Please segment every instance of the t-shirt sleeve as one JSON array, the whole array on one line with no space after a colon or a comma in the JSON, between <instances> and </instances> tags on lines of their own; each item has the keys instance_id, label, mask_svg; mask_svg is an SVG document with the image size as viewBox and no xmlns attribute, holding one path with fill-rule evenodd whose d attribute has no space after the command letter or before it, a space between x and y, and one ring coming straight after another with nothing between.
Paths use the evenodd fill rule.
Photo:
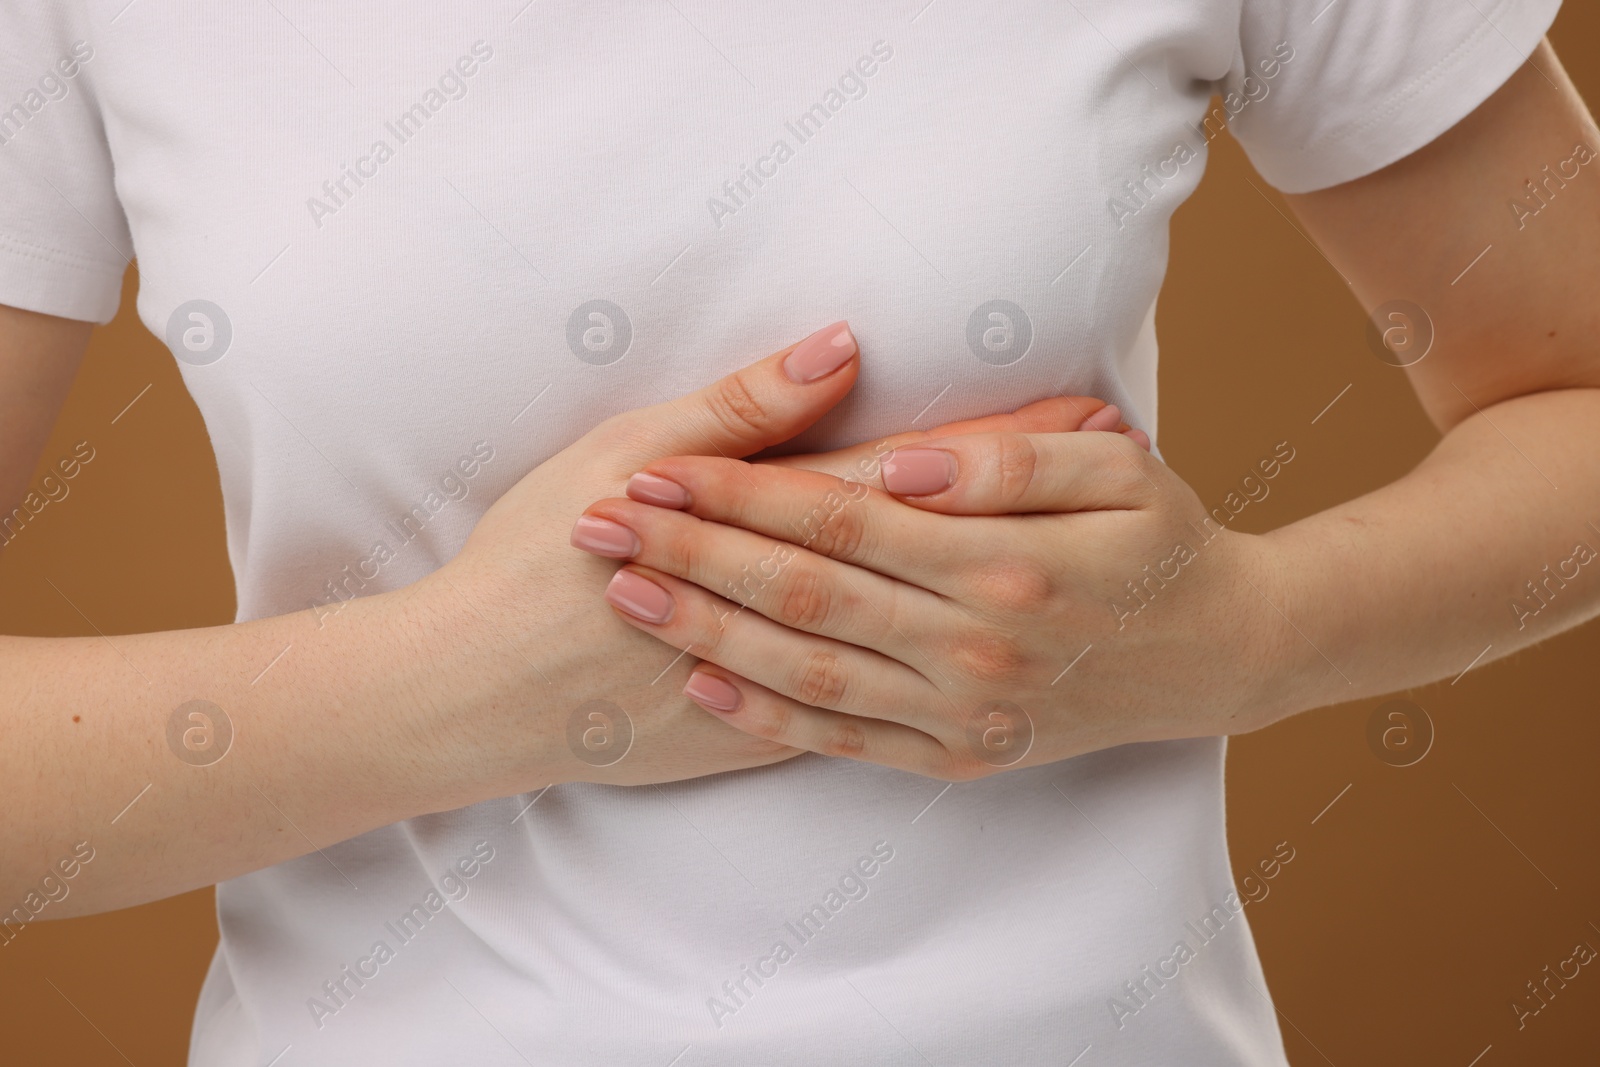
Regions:
<instances>
[{"instance_id":1,"label":"t-shirt sleeve","mask_svg":"<svg viewBox=\"0 0 1600 1067\"><path fill-rule=\"evenodd\" d=\"M1309 192L1365 176L1410 154L1446 132L1500 87L1527 59L1555 18L1561 0L1242 0L1239 56L1232 71L1219 87L1235 135L1263 177L1283 192Z\"/></svg>"},{"instance_id":2,"label":"t-shirt sleeve","mask_svg":"<svg viewBox=\"0 0 1600 1067\"><path fill-rule=\"evenodd\" d=\"M132 253L129 229L114 189L112 160L93 84L95 49L91 36L75 23L73 12L80 5L44 1L0 4L0 304L64 317L101 322L110 321L118 308L121 282Z\"/></svg>"}]
</instances>

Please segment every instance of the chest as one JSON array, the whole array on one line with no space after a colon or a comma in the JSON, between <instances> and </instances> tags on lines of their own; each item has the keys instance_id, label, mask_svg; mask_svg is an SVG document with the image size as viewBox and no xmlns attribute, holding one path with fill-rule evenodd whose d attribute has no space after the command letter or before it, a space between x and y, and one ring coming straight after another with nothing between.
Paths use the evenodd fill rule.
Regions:
<instances>
[{"instance_id":1,"label":"chest","mask_svg":"<svg viewBox=\"0 0 1600 1067\"><path fill-rule=\"evenodd\" d=\"M458 452L476 424L506 425L514 466L531 466L610 413L678 395L838 318L849 318L864 349L861 386L804 444L824 446L1014 406L1065 389L1103 394L1153 418L1153 346L1138 347L1165 267L1167 217L1199 180L1205 141L1194 129L1213 79L1228 67L1237 17L1216 0L959 5L788 2L759 5L606 3L567 8L489 4L202 6L180 32L156 5L127 12L98 69L119 184L142 270L141 316L171 343L174 313L201 300L225 320L228 349L217 359L173 349L208 422L247 425L267 417L258 396L292 424L326 426L332 451L387 450L393 462L429 464ZM1173 165L1180 142L1198 150Z\"/></svg>"}]
</instances>

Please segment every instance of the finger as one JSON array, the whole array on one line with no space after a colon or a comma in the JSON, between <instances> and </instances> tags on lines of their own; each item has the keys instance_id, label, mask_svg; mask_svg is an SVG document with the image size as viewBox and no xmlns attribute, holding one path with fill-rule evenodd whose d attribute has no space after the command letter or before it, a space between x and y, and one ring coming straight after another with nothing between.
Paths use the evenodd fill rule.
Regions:
<instances>
[{"instance_id":1,"label":"finger","mask_svg":"<svg viewBox=\"0 0 1600 1067\"><path fill-rule=\"evenodd\" d=\"M628 480L625 490L630 498L660 508L676 508L702 519L788 542L820 555L941 594L955 593L958 569L973 556L972 540L981 532L901 504L886 493L861 482L843 481L829 474L717 458L676 456L654 461Z\"/></svg>"},{"instance_id":2,"label":"finger","mask_svg":"<svg viewBox=\"0 0 1600 1067\"><path fill-rule=\"evenodd\" d=\"M745 606L790 629L827 637L903 659L908 642L915 641L953 612L936 594L750 530L623 498L602 500L590 506L574 526L571 540L574 547L610 558L624 558L693 583L710 592ZM929 517L883 500L907 515Z\"/></svg>"},{"instance_id":3,"label":"finger","mask_svg":"<svg viewBox=\"0 0 1600 1067\"><path fill-rule=\"evenodd\" d=\"M1084 432L1064 434L977 434L936 439L886 454L880 468L884 489L914 507L948 514L1007 515L1041 512L1136 509L1148 506L1158 494L1155 479L1161 465L1127 435L1110 432Z\"/></svg>"},{"instance_id":4,"label":"finger","mask_svg":"<svg viewBox=\"0 0 1600 1067\"><path fill-rule=\"evenodd\" d=\"M921 674L897 660L868 649L791 630L686 581L630 564L617 572L603 596L622 620L670 645L750 679L803 704L911 725L927 719L929 702L939 700L938 692Z\"/></svg>"},{"instance_id":5,"label":"finger","mask_svg":"<svg viewBox=\"0 0 1600 1067\"><path fill-rule=\"evenodd\" d=\"M830 452L759 459L762 463L807 469L862 481L876 479L878 462L887 451L937 437L984 432L1046 433L1077 431L1097 413L1109 409L1103 401L1092 397L1065 396L1048 398L1028 404L1014 411L949 423L929 430L914 430L896 434L880 440ZM1117 429L1127 426L1119 422Z\"/></svg>"},{"instance_id":6,"label":"finger","mask_svg":"<svg viewBox=\"0 0 1600 1067\"><path fill-rule=\"evenodd\" d=\"M674 454L745 456L795 436L836 405L854 384L859 363L857 341L843 320L817 331L793 346L743 368L687 396L616 415L595 430L633 461Z\"/></svg>"},{"instance_id":7,"label":"finger","mask_svg":"<svg viewBox=\"0 0 1600 1067\"><path fill-rule=\"evenodd\" d=\"M925 431L916 431L900 436L916 439L980 432L1072 432L1081 428L1084 422L1093 416L1108 409L1108 405L1097 397L1061 396L1041 399L1009 412L950 422Z\"/></svg>"},{"instance_id":8,"label":"finger","mask_svg":"<svg viewBox=\"0 0 1600 1067\"><path fill-rule=\"evenodd\" d=\"M718 666L703 663L694 670L683 689L684 695L721 720L750 735L827 756L847 758L947 780L964 776L958 762L938 739L906 725L808 706Z\"/></svg>"},{"instance_id":9,"label":"finger","mask_svg":"<svg viewBox=\"0 0 1600 1067\"><path fill-rule=\"evenodd\" d=\"M922 439L986 432L1042 433L1087 431L1105 431L1125 434L1146 450L1150 450L1150 438L1142 431L1134 428L1124 421L1120 409L1092 397L1060 397L1037 402L1010 415L1001 415L947 424L928 432ZM912 442L893 441L895 446Z\"/></svg>"},{"instance_id":10,"label":"finger","mask_svg":"<svg viewBox=\"0 0 1600 1067\"><path fill-rule=\"evenodd\" d=\"M1109 405L1085 419L1082 425L1077 428L1081 431L1096 431L1120 433L1127 436L1147 452L1151 451L1150 439L1143 431L1133 428L1122 420L1120 410L1114 405Z\"/></svg>"}]
</instances>

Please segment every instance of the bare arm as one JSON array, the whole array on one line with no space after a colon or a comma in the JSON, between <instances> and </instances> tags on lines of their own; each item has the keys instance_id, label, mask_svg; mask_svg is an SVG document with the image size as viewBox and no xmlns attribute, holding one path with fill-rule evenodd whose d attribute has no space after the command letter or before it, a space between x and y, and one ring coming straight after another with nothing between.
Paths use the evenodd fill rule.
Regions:
<instances>
[{"instance_id":1,"label":"bare arm","mask_svg":"<svg viewBox=\"0 0 1600 1067\"><path fill-rule=\"evenodd\" d=\"M601 660L618 680L613 696L638 714L640 739L614 777L666 781L766 763L795 753L730 731L663 686L653 692L660 714L648 717L627 686L631 676L660 674L655 644L616 626L599 600L563 593L564 584L599 587L593 564L566 545L580 483L614 464L619 482L654 448L684 449L686 434L734 450L788 437L832 406L853 382L855 367L813 386L796 386L771 358L662 412L633 412L610 421L521 480L486 516L463 553L445 569L403 589L346 602L335 615L306 611L229 626L114 637L0 638L0 779L6 815L0 822L0 942L11 940L32 916L59 918L141 903L261 868L403 819L517 793L592 772L565 750L566 694L591 686ZM21 489L84 351L89 325L8 309L0 321L0 397L16 418L0 473ZM724 394L762 399L760 426ZM563 618L543 604L548 597L570 605Z\"/></svg>"},{"instance_id":2,"label":"bare arm","mask_svg":"<svg viewBox=\"0 0 1600 1067\"><path fill-rule=\"evenodd\" d=\"M462 751L437 744L443 734L437 682L470 659L431 599L414 588L352 602L322 631L309 611L239 625L131 636L55 639L0 637L0 780L6 782L6 817L0 830L0 898L9 910L80 842L87 841L95 857L74 879L69 896L42 915L57 918L141 903L279 862L387 823L478 799L452 762ZM251 686L253 678L292 644L295 652L272 667L272 685Z\"/></svg>"},{"instance_id":3,"label":"bare arm","mask_svg":"<svg viewBox=\"0 0 1600 1067\"><path fill-rule=\"evenodd\" d=\"M1296 637L1290 642L1301 665L1286 711L1395 690L1458 674L1484 650L1483 664L1600 614L1600 398L1600 137L1592 120L1547 42L1498 93L1438 141L1374 175L1288 201L1369 310L1401 297L1424 307L1434 331L1433 350L1406 372L1444 438L1424 463L1389 486L1270 534L1282 564L1284 609L1317 648Z\"/></svg>"},{"instance_id":4,"label":"bare arm","mask_svg":"<svg viewBox=\"0 0 1600 1067\"><path fill-rule=\"evenodd\" d=\"M0 938L9 941L39 905L38 895L70 891L38 914L52 918L144 901L310 851L307 837L324 844L414 812L429 788L395 788L402 780L385 761L411 765L410 783L442 781L438 767L423 767L412 738L426 731L425 710L416 700L419 679L405 661L426 652L408 606L377 600L351 606L348 626L320 635L309 615L288 616L248 625L114 639L0 639L0 779L5 785L5 817L0 830ZM0 306L0 515L19 501L87 347L91 324ZM199 697L232 710L212 737L191 733L187 764L165 745L168 720L178 706ZM292 640L308 649L271 688L251 693L249 680ZM222 751L229 722L243 733L230 765L202 766ZM374 629L390 636L371 641Z\"/></svg>"},{"instance_id":5,"label":"bare arm","mask_svg":"<svg viewBox=\"0 0 1600 1067\"><path fill-rule=\"evenodd\" d=\"M133 636L44 639L0 636L0 944L16 936L12 907L53 919L136 904L258 869L403 819L573 779L632 784L673 781L768 764L797 755L798 750L736 732L678 694L691 663L678 664L659 642L618 622L599 594L616 565L578 552L568 540L583 505L597 493L619 492L629 476L653 458L700 450L747 455L793 436L835 405L853 385L857 360L838 345L835 325L809 351L811 377L796 382L784 372L787 349L689 396L608 420L521 479L484 514L458 557L426 579L396 591L349 601L332 618L308 611L236 625ZM28 358L7 360L0 397L48 390L40 369L81 353L87 328L54 320L55 359L28 337L37 316L0 315L0 352L28 348ZM632 716L633 744L616 764L596 768L567 748L568 717L596 694L608 698ZM1015 414L954 426L1068 430L1082 423L1083 397L1044 400ZM848 472L876 452L866 446L789 462ZM66 896L41 908L45 875L74 872ZM55 404L27 437L35 454L66 385L54 385ZM818 372L817 354L847 361Z\"/></svg>"},{"instance_id":6,"label":"bare arm","mask_svg":"<svg viewBox=\"0 0 1600 1067\"><path fill-rule=\"evenodd\" d=\"M757 471L713 457L672 457L645 471L686 491L668 506L643 497L596 500L589 513L632 531L632 577L673 600L670 614L618 600L619 617L707 661L694 688L706 708L757 737L960 782L1126 743L1247 732L1300 711L1444 679L1600 614L1600 312L1600 162L1574 146L1600 140L1548 47L1527 68L1437 142L1376 174L1290 201L1368 307L1405 297L1429 310L1438 339L1410 376L1444 438L1412 472L1382 489L1263 536L1223 528L1172 470L1114 435L998 433L934 439L884 459L880 492L862 491L821 536L808 535L737 612L722 612L716 593L740 580L734 563L753 554L752 534L798 541L804 519L793 505L823 488L812 475ZM1526 226L1506 204L1550 160L1585 159Z\"/></svg>"}]
</instances>

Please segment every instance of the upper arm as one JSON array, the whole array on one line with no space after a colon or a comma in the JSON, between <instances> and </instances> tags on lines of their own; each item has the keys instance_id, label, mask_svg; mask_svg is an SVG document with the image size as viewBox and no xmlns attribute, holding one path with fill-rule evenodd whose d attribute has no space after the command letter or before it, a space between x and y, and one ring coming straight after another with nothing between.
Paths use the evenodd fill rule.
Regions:
<instances>
[{"instance_id":1,"label":"upper arm","mask_svg":"<svg viewBox=\"0 0 1600 1067\"><path fill-rule=\"evenodd\" d=\"M0 514L9 512L21 497L63 405L88 343L92 323L36 313L0 304Z\"/></svg>"},{"instance_id":2,"label":"upper arm","mask_svg":"<svg viewBox=\"0 0 1600 1067\"><path fill-rule=\"evenodd\" d=\"M1600 387L1600 164L1600 132L1546 41L1508 82L1463 120L1427 146L1373 174L1326 189L1286 197L1295 213L1368 310L1394 300L1409 300L1426 311L1433 333L1432 350L1406 370L1432 420L1445 430L1482 407L1517 396L1553 388Z\"/></svg>"}]
</instances>

